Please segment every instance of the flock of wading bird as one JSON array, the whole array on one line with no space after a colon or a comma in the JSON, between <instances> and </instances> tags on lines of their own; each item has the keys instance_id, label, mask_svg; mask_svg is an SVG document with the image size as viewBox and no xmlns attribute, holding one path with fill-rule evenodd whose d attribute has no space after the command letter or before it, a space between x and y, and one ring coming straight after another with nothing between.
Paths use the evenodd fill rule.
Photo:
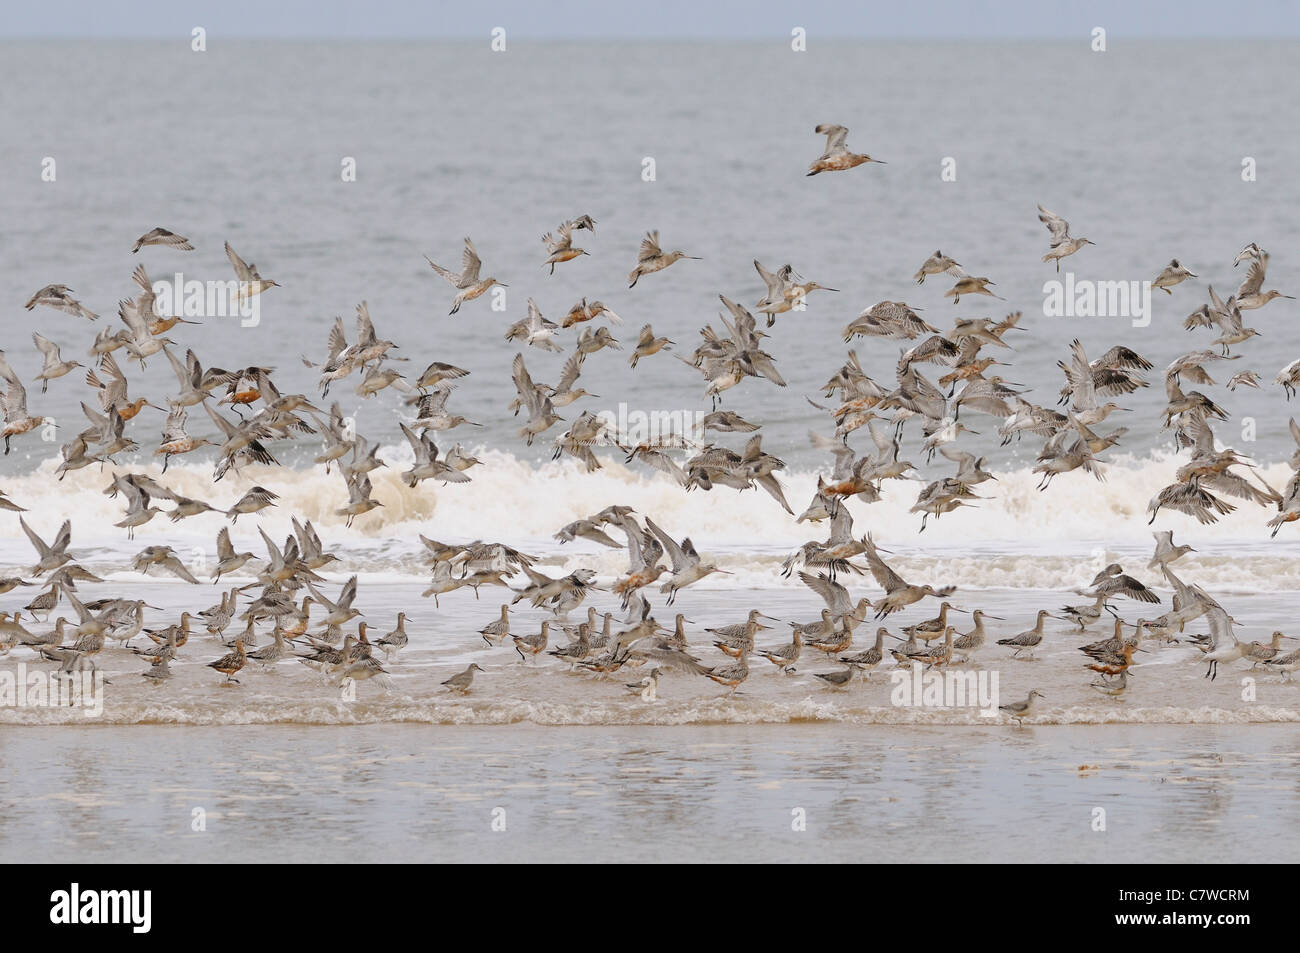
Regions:
<instances>
[{"instance_id":1,"label":"flock of wading bird","mask_svg":"<svg viewBox=\"0 0 1300 953\"><path fill-rule=\"evenodd\" d=\"M553 579L535 567L536 559L503 543L450 544L422 537L433 566L427 596L440 597L461 588L508 587L514 596L479 633L488 645L512 645L523 663L545 655L600 677L648 666L627 688L649 701L667 670L701 675L734 691L749 678L751 655L793 674L807 649L841 664L815 677L839 689L885 662L938 668L965 662L994 644L1031 659L1052 617L1084 631L1113 615L1113 636L1081 647L1101 693L1122 694L1143 643L1186 641L1199 649L1213 679L1220 664L1243 659L1290 676L1300 662L1300 652L1282 653L1281 632L1267 645L1237 639L1231 615L1203 588L1182 582L1171 566L1190 549L1162 530L1150 565L1173 590L1171 611L1125 624L1111 602L1122 597L1154 606L1161 597L1115 563L1096 575L1082 604L1038 612L1032 629L994 639L979 609L963 634L951 622L953 588L907 582L884 560L870 536L855 537L849 502L876 503L884 481L914 479L901 451L908 423L915 420L927 462L937 452L957 467L953 474L923 486L912 509L926 522L977 500L976 487L995 479L984 459L959 449L962 411L999 418L1003 445L1030 435L1044 439L1035 469L1045 490L1056 476L1078 470L1104 480L1102 456L1127 430L1101 428L1122 397L1146 386L1152 362L1120 345L1091 360L1077 339L1059 365L1065 379L1054 408L1029 402L1024 391L991 371L1013 347L1003 339L1023 330L1019 311L999 320L967 317L940 331L904 302L888 300L867 308L844 329L843 337L910 341L887 385L870 378L853 350L824 386L833 434L810 437L834 462L798 522L829 522L829 538L804 543L783 564L826 603L817 620L790 624L790 641L764 649L755 641L769 616L754 608L743 621L704 630L709 642L729 658L718 665L700 661L680 613L671 629L654 620L646 594L655 582L670 606L679 591L724 570L632 508L615 505L559 529L561 543L581 539L628 552L628 573L602 587L589 568ZM367 474L386 465L335 404L325 411L304 394L282 392L270 367L210 368L167 335L194 321L161 313L143 265L133 273L139 292L118 304L123 329L96 334L84 380L95 393L82 407L89 425L62 447L58 476L94 464L115 463L109 494L126 502L120 526L131 536L164 511L174 522L205 513L225 514L213 584L257 559L234 545L229 532L239 518L275 505L277 493L259 484L225 508L177 494L163 483L170 458L208 448L215 453L214 485L232 468L278 466L271 449L278 441L321 439L317 464L336 467L347 487L347 502L335 511L349 522L378 506ZM231 650L208 665L232 683L250 661L268 668L295 658L337 682L387 676L385 665L408 641L405 612L392 630L372 643L358 608L356 575L331 598L321 571L335 562L309 521L293 520L294 533L279 545L259 528L266 555L253 581L228 589L216 605L146 628L144 599L80 600L78 584L101 582L69 553L70 522L48 543L18 517L39 558L25 574L0 580L0 594L41 582L45 589L21 609L0 614L0 651L25 646L69 672L95 670L94 657L113 639L149 661L143 677L160 684L199 625ZM718 406L725 393L750 378L785 387L754 313L772 327L780 315L804 310L811 292L836 290L805 279L788 263L773 272L754 261L767 293L749 309L721 295L723 334L708 325L685 362L703 375L714 410L704 418L704 433L751 434L741 451L683 436L649 445L621 446L600 416L580 412L553 446L595 471L598 448L611 447L693 490L762 488L793 516L777 474L785 463L763 449L759 425ZM1165 368L1163 426L1190 455L1148 507L1152 519L1168 508L1210 524L1243 502L1276 509L1272 531L1300 518L1300 428L1292 421L1294 475L1281 493L1263 481L1246 457L1217 443L1211 424L1229 419L1220 404L1184 384L1214 386L1210 370L1255 334L1242 315L1285 295L1263 288L1269 255L1252 242L1231 263L1248 265L1245 279L1226 301L1215 293L1185 320L1186 330L1218 329L1217 346L1184 353ZM403 482L466 483L478 461L459 443L443 455L431 435L470 423L447 406L465 369L436 360L414 379L402 373L362 302L351 344L341 317L329 331L327 356L316 364L322 403L332 386L356 378L355 393L368 398L392 386L403 393L412 418L399 425L415 455ZM609 328L622 320L601 301L582 298L558 323L547 320L531 297L524 317L505 331L508 342L559 353L564 331L584 323L555 385L535 382L518 352L511 367L517 398L506 408L525 417L519 433L529 444L564 420L557 411L591 395L577 384L585 360L604 349L622 349ZM145 407L164 409L143 397L132 398L118 350L141 366L160 352L176 372L177 392L166 398L159 477L117 466L113 456L139 450L127 427ZM5 445L46 422L28 411L24 385L0 351ZM452 314L496 285L467 237L460 272L428 262L455 290ZM992 282L936 250L914 277L956 279L946 297L994 295ZM880 626L871 646L854 652L854 632L872 613L878 621L926 599L939 599L938 615L892 633ZM583 214L543 237L549 269L589 254L573 242L597 223ZM808 176L880 161L848 150L844 126L820 125L828 146ZM692 255L663 250L654 230L643 239L628 287ZM1042 260L1056 264L1092 243L1070 235L1070 223L1039 205L1051 242ZM83 366L36 333L42 389ZM134 559L133 569L166 571L200 584L170 546L150 545ZM43 287L27 303L97 320L65 284ZM278 287L225 245L243 300ZM630 368L675 346L646 323L629 355ZM157 227L136 240L134 249L193 250L188 238ZM589 605L583 622L567 621L595 590L620 597L623 622ZM539 631L516 632L510 610L521 601L548 614ZM1175 259L1152 282L1167 293L1194 274ZM883 593L855 598L841 580L868 574ZM210 436L190 436L187 414L199 405L213 426ZM1299 359L1276 375L1289 400L1300 381ZM443 682L452 691L469 693L478 663ZM1233 373L1225 387L1260 387L1260 374L1248 369ZM1039 691L1003 709L1018 720L1030 714ZM45 625L65 602L74 614L37 633L23 612ZM865 426L872 448L859 456L851 437ZM1208 634L1188 635L1185 627L1204 616ZM24 509L0 493L0 508Z\"/></svg>"}]
</instances>

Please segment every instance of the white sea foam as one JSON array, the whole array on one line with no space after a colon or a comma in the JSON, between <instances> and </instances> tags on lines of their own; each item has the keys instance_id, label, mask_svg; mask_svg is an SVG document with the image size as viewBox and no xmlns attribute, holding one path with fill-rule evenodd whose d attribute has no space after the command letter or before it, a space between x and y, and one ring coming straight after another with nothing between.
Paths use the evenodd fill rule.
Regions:
<instances>
[{"instance_id":1,"label":"white sea foam","mask_svg":"<svg viewBox=\"0 0 1300 953\"><path fill-rule=\"evenodd\" d=\"M502 451L485 451L470 484L405 486L398 477L410 450L395 446L380 453L390 465L371 474L376 496L384 505L346 528L335 509L345 501L344 481L334 472L248 469L213 486L207 463L174 463L163 477L158 466L120 468L148 473L182 494L226 506L259 481L281 494L279 505L233 525L234 540L260 551L259 524L274 538L290 531L290 515L313 520L328 546L338 548L350 570L410 574L424 572L417 534L449 541L480 539L506 542L558 563L578 562L610 577L625 570L625 553L585 542L561 546L552 536L559 527L615 503L634 507L678 538L687 536L736 575L714 579L713 585L758 588L799 584L779 576L781 560L806 540L826 537L826 524L798 523L761 489L741 492L725 488L687 493L663 475L638 472L613 459L591 474L569 460L535 466ZM1068 588L1085 584L1100 565L1121 553L1132 562L1150 552L1151 536L1145 513L1148 500L1171 480L1176 461L1158 457L1113 463L1104 484L1078 473L1060 477L1045 493L1037 490L1037 476L1022 468L1003 473L978 488L988 499L930 522L922 534L919 515L908 512L920 485L910 481L887 481L883 500L870 506L851 500L857 534L867 533L896 554L900 567L965 588ZM161 516L138 530L135 543L113 525L125 511L123 501L103 494L114 470L83 469L56 481L49 460L34 473L9 479L5 488L12 499L29 508L28 523L48 537L65 516L73 520L73 551L108 572L149 543L167 543L181 552L210 552L225 517L214 513L174 523ZM1208 527L1178 513L1161 513L1156 527L1176 529L1177 538L1198 548L1179 565L1206 571L1195 578L1218 582L1225 591L1274 591L1300 588L1300 564L1286 535L1270 541L1265 523L1270 511L1242 502L1237 511ZM0 517L0 559L21 566L32 554L15 517ZM817 473L798 471L783 479L791 506L799 513L814 495ZM1279 463L1260 474L1274 486L1284 483L1290 471Z\"/></svg>"},{"instance_id":2,"label":"white sea foam","mask_svg":"<svg viewBox=\"0 0 1300 953\"><path fill-rule=\"evenodd\" d=\"M668 478L632 469L610 458L593 474L568 460L535 466L499 450L483 452L470 484L404 486L398 474L410 457L406 448L387 448L380 454L390 465L371 474L380 508L356 520L351 534L372 539L426 530L450 538L549 539L558 527L616 502L653 516L665 529L715 547L782 548L820 534L816 526L797 523L761 490L684 491ZM998 480L977 487L986 500L934 521L920 534L920 515L907 513L921 485L916 481L886 481L883 501L872 505L850 503L860 530L869 529L877 539L905 539L919 544L1013 542L1036 549L1052 542L1145 543L1150 538L1146 513L1147 502L1174 477L1175 460L1157 457L1113 463L1103 484L1079 473L1059 477L1045 493L1035 490L1039 477L1024 468L997 473ZM158 465L118 467L117 472L145 472L180 493L219 504L231 502L259 481L282 495L280 506L259 516L269 529L285 527L292 512L324 529L342 527L346 519L333 511L347 500L341 476L318 467L308 472L250 467L213 487L208 463L173 463L164 477ZM5 488L10 497L34 511L28 522L55 524L65 516L96 540L126 536L106 525L121 519L123 503L103 495L115 468L78 470L61 481L53 479L54 461L47 461L33 474L9 478ZM1157 525L1178 529L1179 535L1226 541L1267 541L1267 510L1243 502L1238 511L1205 528L1178 513L1161 514ZM172 524L161 516L138 533L206 537L220 518L207 515ZM814 495L818 473L797 471L782 477L791 506L799 513ZM1273 485L1283 484L1291 472L1279 463L1260 473ZM20 537L16 520L0 524L0 537Z\"/></svg>"}]
</instances>

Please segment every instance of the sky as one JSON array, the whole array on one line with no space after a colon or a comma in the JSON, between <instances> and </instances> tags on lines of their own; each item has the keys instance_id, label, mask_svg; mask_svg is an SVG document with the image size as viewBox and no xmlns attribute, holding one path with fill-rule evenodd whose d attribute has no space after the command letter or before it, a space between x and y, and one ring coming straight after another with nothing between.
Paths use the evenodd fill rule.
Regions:
<instances>
[{"instance_id":1,"label":"sky","mask_svg":"<svg viewBox=\"0 0 1300 953\"><path fill-rule=\"evenodd\" d=\"M637 0L363 0L227 0L185 3L174 0L44 0L10 5L0 26L0 38L49 37L119 38L187 35L196 25L217 36L296 38L425 38L466 39L485 37L497 25L519 39L649 38L756 39L779 35L787 38L793 26L805 27L811 42L819 37L936 39L1065 38L1088 34L1095 26L1105 27L1112 42L1127 37L1293 37L1300 34L1300 5L1288 0L1263 0L1244 6L1213 0L939 0L867 0Z\"/></svg>"}]
</instances>

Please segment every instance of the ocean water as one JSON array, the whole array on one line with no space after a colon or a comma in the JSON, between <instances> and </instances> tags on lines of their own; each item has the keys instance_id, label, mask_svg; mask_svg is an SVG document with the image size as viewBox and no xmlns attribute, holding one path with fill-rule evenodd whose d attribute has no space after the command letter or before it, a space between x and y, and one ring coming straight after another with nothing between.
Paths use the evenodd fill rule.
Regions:
<instances>
[{"instance_id":1,"label":"ocean water","mask_svg":"<svg viewBox=\"0 0 1300 953\"><path fill-rule=\"evenodd\" d=\"M298 725L275 728L140 726L130 733L99 728L31 729L0 737L0 793L9 807L0 821L0 858L57 862L129 859L138 862L520 862L537 861L710 862L1050 862L1281 863L1293 858L1298 758L1295 732L1288 727L1112 726L1103 734L1086 727L999 730L878 727L849 733L815 725L552 729L527 725L493 728L392 725L334 729ZM203 757L176 757L177 747L203 752Z\"/></svg>"},{"instance_id":2,"label":"ocean water","mask_svg":"<svg viewBox=\"0 0 1300 953\"><path fill-rule=\"evenodd\" d=\"M6 183L0 296L21 305L41 285L62 281L112 324L116 301L135 291L130 272L142 260L156 280L179 268L191 277L229 279L223 240L283 286L264 295L259 327L178 327L170 334L211 366L272 362L286 385L314 392L315 378L297 358L322 359L335 315L352 331L355 304L365 299L381 334L398 342L414 373L435 358L469 368L452 405L485 428L453 435L539 463L549 447L525 448L504 406L514 397L505 327L524 316L529 296L555 321L582 297L603 300L628 323L612 329L626 348L646 321L689 351L720 309L718 294L752 305L765 291L750 262L794 267L841 292L812 295L806 313L781 316L768 343L788 388L750 379L724 396L724 405L762 422L765 441L797 470L824 465L805 438L827 419L805 403L844 360L839 331L878 300L907 300L933 323L1021 310L1026 319L1003 375L1031 388L1031 399L1053 406L1068 342L1078 336L1094 357L1115 343L1133 347L1161 368L1180 353L1209 346L1209 331L1183 332L1180 321L1207 299L1207 284L1227 295L1245 275L1230 262L1249 240L1270 250L1269 287L1300 290L1300 264L1286 250L1297 237L1289 170L1300 164L1300 143L1285 133L1300 106L1271 95L1288 74L1295 43L1117 42L1101 55L1080 44L817 43L800 55L781 44L519 43L496 55L485 44L228 42L214 39L206 54L162 42L6 44L0 105L13 128L34 131L0 141L0 172ZM1153 297L1154 320L1144 329L1123 318L1044 318L1042 283L1055 277L1036 203L1057 211L1097 244L1067 260L1082 280L1151 280L1173 256L1202 276ZM581 383L602 397L585 409L709 409L699 374L663 352L632 373L623 354L604 350L585 362ZM1234 416L1219 437L1268 462L1291 453L1282 389L1210 391ZM1268 381L1300 351L1297 302L1281 300L1246 316L1262 333L1224 375L1252 366ZM452 293L422 258L456 266L464 235L472 236L489 273L510 284L503 314L482 298L448 317ZM993 281L1004 302L976 296L953 305L940 278L915 287L910 276L936 247ZM1171 441L1159 432L1160 376L1152 371L1152 386L1122 401L1130 434L1118 450L1142 458ZM803 173L825 144L811 129L826 121L849 126L849 144L889 163L808 178ZM589 255L546 274L540 235L584 211L597 219L597 232L578 234ZM364 403L341 384L333 391L369 437L400 444L392 390ZM625 287L641 236L658 228L665 246L703 257ZM98 330L68 315L39 308L31 325L75 352ZM73 427L84 392L69 377L32 405ZM135 237L159 223L191 237L196 252L129 251ZM892 381L898 342L860 339L855 347L872 376ZM164 359L130 377L138 393L160 396L175 384ZM5 348L25 380L39 367L23 322ZM995 453L996 440L968 438L1005 468L1033 463L1029 444ZM7 472L29 469L52 451L29 438L3 463ZM526 348L534 379L554 380L565 357ZM58 182L40 181L42 157L57 159ZM1256 419L1256 442L1241 442L1239 420ZM357 181L341 182L342 158L356 158ZM1257 160L1257 181L1241 181L1242 157ZM956 182L940 181L943 158L956 159ZM656 159L656 181L641 181L644 157Z\"/></svg>"},{"instance_id":3,"label":"ocean water","mask_svg":"<svg viewBox=\"0 0 1300 953\"><path fill-rule=\"evenodd\" d=\"M889 659L868 678L858 677L843 689L830 688L813 675L841 670L834 657L806 646L793 674L784 674L762 657L750 657L750 676L738 693L682 670L665 669L654 701L645 701L625 687L642 680L652 666L634 664L602 677L546 656L525 663L510 642L490 647L477 634L513 596L503 589L461 590L434 600L419 598L424 584L381 572L360 575L360 599L373 638L393 628L398 607L408 612L409 645L387 662L388 676L348 686L290 658L267 671L252 663L231 683L205 666L229 651L199 626L172 666L173 677L160 686L138 676L147 666L131 650L112 643L95 658L107 680L95 705L0 704L0 725L239 725L411 723L442 725L687 725L816 722L844 725L1012 725L993 706L1022 699L1034 688L1045 696L1026 721L1035 724L1227 724L1300 723L1300 683L1245 662L1226 664L1212 681L1195 645L1148 643L1134 661L1129 689L1117 699L1094 691L1079 646L1110 635L1111 626L1100 624L1083 633L1067 622L1049 621L1044 643L1022 659L992 641L1032 627L1036 608L1058 609L1072 597L1040 583L958 591L962 609L977 607L1006 621L989 620L990 644L959 669L980 680L988 700L950 696L938 703L915 697L916 676ZM759 647L775 649L790 641L788 622L814 622L820 613L801 586L763 587L686 589L678 598L695 652L710 665L732 661L714 649L709 628L741 621L755 605L779 620L758 635ZM1261 639L1286 621L1291 593L1259 592L1225 597L1243 639ZM196 587L177 581L132 585L168 618L195 607ZM511 609L511 632L534 635L550 613L520 604ZM0 673L28 674L53 668L17 648L0 662ZM450 694L441 683L473 662L482 668L469 695ZM884 621L892 634L935 613L923 606ZM870 647L878 624L870 620L857 630L852 650ZM1119 610L1129 621L1164 609L1132 610L1120 603ZM900 694L898 674L905 674L914 694ZM1204 620L1189 624L1187 634L1206 631ZM618 610L606 598L592 600L602 609ZM671 625L674 608L655 612ZM107 587L126 585L122 576L109 578ZM551 649L566 641L553 629ZM952 614L961 631L967 628L965 617ZM586 618L585 610L573 613L573 623Z\"/></svg>"},{"instance_id":4,"label":"ocean water","mask_svg":"<svg viewBox=\"0 0 1300 953\"><path fill-rule=\"evenodd\" d=\"M1023 769L1021 738L1059 767L1091 748L1131 744L1142 753L1125 775L1147 785L1167 759L1194 773L1184 749L1210 737L1225 749L1285 735L1300 718L1300 688L1238 662L1212 682L1186 642L1142 655L1122 699L1093 693L1077 646L1109 634L1051 622L1039 662L1010 661L1004 648L985 649L976 668L998 676L1004 701L1044 691L1027 730L967 709L899 707L891 702L888 667L840 692L810 676L836 666L808 651L792 677L759 660L741 694L673 673L650 705L622 689L642 673L595 680L484 645L474 632L497 615L502 589L421 599L427 567L418 538L500 541L534 554L549 575L591 567L604 587L627 569L622 552L552 538L562 525L613 504L630 505L729 570L679 594L702 658L721 662L704 631L758 607L782 620L759 643L787 642L785 621L815 620L820 599L779 572L782 559L825 529L796 522L763 492L683 492L663 475L609 453L596 473L550 455L562 423L529 448L508 411L515 344L502 338L532 297L557 322L579 298L601 299L627 322L611 329L625 348L588 357L579 383L598 395L559 412L710 410L701 376L680 361L720 310L719 293L751 306L765 291L750 262L793 266L839 292L814 294L806 312L780 316L766 345L789 386L750 379L725 394L721 406L762 425L763 448L787 461L779 477L797 514L832 466L807 435L830 432L821 389L853 347L875 380L892 382L898 342L841 339L842 328L877 300L905 300L940 328L959 318L1024 313L1004 370L1037 403L1054 407L1069 342L1079 337L1092 357L1119 343L1157 365L1107 424L1129 427L1101 482L1074 472L1037 491L1035 439L998 447L996 419L971 413L961 447L990 457L983 501L927 525L908 510L923 482L891 481L880 504L850 503L859 536L869 530L905 579L958 586L957 604L996 613L995 638L1028 629L1037 610L1088 601L1076 593L1113 560L1157 589L1162 607L1119 603L1126 621L1166 611L1170 594L1145 567L1155 528L1197 548L1176 568L1225 604L1245 641L1290 627L1300 578L1291 526L1270 540L1267 510L1246 503L1212 527L1167 510L1149 527L1145 507L1183 461L1161 423L1163 366L1214 337L1181 327L1212 285L1226 297L1245 275L1231 260L1251 240L1272 251L1266 287L1300 290L1291 171L1300 163L1295 102L1279 96L1298 48L1292 42L1116 42L1102 55L1081 44L814 43L806 54L776 44L514 43L500 55L477 43L212 42L201 55L182 43L5 42L0 64L0 112L17 135L1 137L0 295L11 315L0 345L28 388L29 409L58 421L58 441L25 434L0 462L0 485L47 540L70 517L76 558L107 581L83 587L82 599L129 595L151 601L151 626L217 602L221 589L206 584L222 516L152 522L127 539L120 502L101 493L116 470L160 474L153 453L163 414L146 409L127 426L143 450L54 480L59 445L83 427L79 403L94 400L77 371L39 393L34 329L80 360L143 261L153 278L230 279L223 240L283 286L266 292L256 328L217 318L168 332L206 366L274 365L280 390L313 393L330 326L362 301L413 375L434 359L468 368L449 405L479 424L436 435L444 451L458 440L482 459L467 485L405 487L398 475L412 459L396 425L406 412L393 389L363 401L345 380L329 392L389 465L371 475L383 507L344 526L344 480L313 465L315 438L272 446L282 468L248 468L212 485L210 456L172 462L163 483L224 508L257 483L282 495L278 506L232 527L236 548L262 552L258 528L282 540L292 515L310 518L339 562L326 571L328 592L357 572L364 618L381 634L406 610L413 642L393 663L390 684L362 683L354 700L294 660L226 687L204 664L226 650L197 633L164 687L145 685L135 655L112 645L96 659L110 679L94 728L77 709L0 707L3 736L18 754L55 742L83 761L104 750L145 775L162 769L149 751L178 724L237 730L241 750L301 759L363 740L367 758L384 761L423 729L441 746L544 747L517 774L570 771L588 746L645 746L644 763L669 750L724 792L743 782L706 752L798 747L830 754L880 730L901 751L923 730L914 782L940 761L971 751L990 779ZM1201 389L1232 414L1216 436L1251 457L1274 488L1289 480L1291 405L1271 379L1300 353L1297 301L1282 299L1246 316L1261 331ZM1150 280L1175 256L1200 276L1152 299L1152 319L1045 317L1044 282L1055 278L1035 204L1051 207L1097 243L1066 261L1080 280ZM506 289L504 313L482 298L448 316L452 292L422 257L455 267L467 234ZM850 126L849 144L888 163L808 179L803 172L825 143L811 128L826 121ZM910 276L939 247L1006 298L945 299L948 280ZM598 221L578 242L591 253L547 275L540 235L582 212ZM642 234L658 228L665 246L702 256L625 287ZM149 544L172 545L205 585L131 572L131 557ZM24 574L34 555L13 514L0 513L0 575ZM39 286L67 283L100 321L20 306ZM132 394L162 403L177 385L161 354L142 369L126 361ZM190 236L197 251L129 250L135 238L158 224ZM644 322L678 344L630 369L626 359ZM468 698L447 696L439 682L474 660L486 669ZM1269 764L1255 760L1227 776L1267 801ZM567 355L523 349L533 379L555 381ZM912 423L903 446L926 482L952 472L948 461L925 464ZM1213 821L1213 811L1172 819L1169 846ZM44 796L82 798L85 780L65 771ZM930 601L888 620L891 632L935 614ZM1265 385L1228 392L1222 383L1252 367ZM461 754L396 772L459 771ZM535 632L545 614L521 608L514 631ZM0 610L21 608L38 589L0 595ZM226 775L185 784L244 783L239 762ZM879 594L869 576L847 581L855 596ZM1135 859L1151 844L1130 839L1112 849ZM0 662L44 669L21 648ZM212 436L204 414L191 412L191 433ZM40 180L42 158L56 159L57 181ZM357 181L340 181L343 158L356 159ZM617 598L600 590L591 604L617 612ZM384 780L365 773L353 779L362 794ZM739 450L747 435L720 435L717 442ZM103 782L125 792L125 769ZM108 836L103 857L129 849Z\"/></svg>"},{"instance_id":5,"label":"ocean water","mask_svg":"<svg viewBox=\"0 0 1300 953\"><path fill-rule=\"evenodd\" d=\"M506 538L539 546L561 525L613 502L627 502L700 545L779 550L811 536L761 493L682 493L652 470L609 453L595 475L549 459L561 425L527 448L505 408L514 395L504 328L523 315L528 296L555 319L582 296L602 299L628 322L613 329L628 347L644 321L689 349L719 309L718 293L752 305L763 289L749 261L788 262L841 292L813 295L806 313L781 316L768 345L790 386L748 379L722 401L761 425L765 448L788 462L780 477L797 512L831 462L807 440L829 422L807 402L845 359L839 332L861 309L883 299L906 299L933 322L1020 310L1026 315L1005 373L1052 407L1068 342L1078 335L1093 356L1115 343L1133 346L1158 366L1110 421L1131 431L1112 451L1105 484L1076 472L1035 493L1034 440L997 447L995 419L973 414L960 446L987 455L1001 482L980 488L990 499L919 529L913 482L887 483L884 504L853 507L859 523L890 544L953 552L988 545L1050 555L1146 543L1145 505L1181 461L1160 421L1160 367L1210 338L1180 327L1213 282L1226 293L1243 274L1230 260L1249 239L1273 250L1268 285L1296 291L1300 272L1286 249L1296 232L1284 170L1300 162L1294 138L1274 133L1297 107L1268 97L1294 50L1286 43L1117 42L1103 55L1072 44L817 43L800 55L779 44L514 44L502 55L471 43L213 43L208 51L143 42L6 44L0 102L14 127L41 131L0 141L0 173L7 182L0 295L19 303L48 281L63 281L104 318L96 324L39 307L3 342L10 362L28 382L40 366L27 329L37 328L76 357L131 289L130 270L142 260L154 275L228 279L223 239L283 285L263 295L261 324L247 329L226 318L170 332L208 367L273 363L281 389L315 393L315 376L298 358L322 359L329 325L365 299L381 334L398 342L412 374L435 358L469 368L450 405L477 423L439 435L440 447L459 440L486 460L469 486L404 488L396 477L411 456L396 427L405 410L393 389L363 401L346 381L331 393L391 465L373 475L382 507L342 531L343 482L310 465L318 446L310 438L272 448L287 468L208 481L210 459L172 466L167 477L185 492L226 506L257 481L287 496L263 523L279 534L290 511L308 515L365 567L420 530L439 538ZM1042 316L1045 231L1035 217L1036 201L1058 210L1099 243L1068 260L1083 279L1149 279L1175 254L1203 276L1155 297L1153 323ZM78 546L136 552L110 523L119 505L97 495L112 473L93 466L52 485L58 445L31 433L0 464L5 485L46 534L71 515ZM580 383L601 395L563 410L709 410L700 376L666 351L629 370L624 352L605 350L586 360ZM1288 479L1290 409L1278 386L1204 389L1232 414L1217 436L1258 460L1273 486ZM510 283L504 314L481 298L449 318L450 289L426 267L422 255L455 265L462 235L473 235L489 272ZM1216 379L1250 366L1266 379L1300 351L1296 302L1280 300L1247 315L1262 331ZM1265 510L1247 505L1211 528L1172 512L1159 520L1191 541L1289 556L1288 534L1268 542ZM888 164L808 179L801 172L822 146L810 126L833 118ZM938 277L918 288L909 277L936 245L994 281L1005 303L975 296L952 306ZM599 225L581 238L592 254L546 275L538 237L564 218L587 211ZM647 229L704 258L624 287L639 238ZM28 403L58 422L61 441L83 427L78 404L90 394L74 371ZM210 550L220 518L201 517L173 527L152 523L141 537ZM146 408L129 427L144 449L118 458L123 469L153 472L159 413ZM134 237L161 222L192 237L196 252L129 251ZM128 361L133 393L161 401L176 385L160 354L142 371ZM889 383L898 344L874 339L854 342L870 374ZM555 380L566 355L524 348L534 379ZM904 447L926 481L951 471L947 461L926 465L910 424ZM144 76L151 77L149 106L121 110ZM40 181L40 158L57 159L57 182ZM357 182L339 181L343 156L357 159ZM1258 180L1241 181L1241 156L1257 159ZM27 546L13 519L5 519L0 536ZM957 159L957 181L940 181L942 158ZM1219 134L1176 107L1193 102ZM657 180L641 181L643 157L656 158ZM39 65L56 54L64 68L49 75ZM1267 588L1274 568L1266 560L1255 582ZM717 442L739 447L745 435L720 435ZM192 431L210 436L200 413Z\"/></svg>"}]
</instances>

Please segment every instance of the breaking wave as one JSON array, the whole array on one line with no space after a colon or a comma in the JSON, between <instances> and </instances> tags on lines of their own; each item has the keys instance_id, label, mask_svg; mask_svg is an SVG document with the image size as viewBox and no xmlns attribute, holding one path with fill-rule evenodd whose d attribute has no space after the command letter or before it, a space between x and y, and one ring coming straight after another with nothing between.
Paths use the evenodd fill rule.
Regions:
<instances>
[{"instance_id":1,"label":"breaking wave","mask_svg":"<svg viewBox=\"0 0 1300 953\"><path fill-rule=\"evenodd\" d=\"M826 524L799 523L762 490L684 491L667 477L634 470L613 459L591 474L570 460L537 465L500 451L482 451L471 484L405 486L399 475L411 457L406 447L387 447L380 455L389 465L371 474L380 508L356 520L350 529L334 510L347 501L344 480L335 472L248 469L213 486L209 464L174 463L163 478L159 465L118 467L159 477L176 492L226 507L258 482L280 494L279 505L233 525L235 544L260 551L259 524L275 539L290 532L290 515L310 519L351 572L422 576L425 567L418 534L450 542L480 539L504 542L540 555L548 564L577 563L611 576L625 570L625 553L584 541L562 545L552 537L559 527L614 504L629 505L678 538L689 536L700 551L716 557L736 575L712 580L711 585L762 588L799 584L780 575L781 560L806 540L826 537ZM1012 469L976 489L985 499L930 522L922 534L919 515L908 512L921 484L914 481L887 481L880 503L851 502L856 535L871 533L879 545L895 554L898 566L966 588L1067 588L1085 584L1104 562L1121 556L1143 566L1152 544L1145 508L1150 498L1173 478L1174 458L1152 457L1114 462L1103 484L1079 473L1060 476L1046 492L1036 490L1038 477L1027 468ZM103 494L115 468L87 468L54 480L55 461L46 461L32 474L10 478L4 488L12 500L28 508L27 521L48 539L65 516L73 521L73 551L88 564L111 572L149 543L165 543L179 550L211 550L225 517L211 513L174 523L161 515L139 530L133 543L113 523L121 519L125 503ZM1276 541L1264 525L1271 511L1243 502L1236 511L1209 527L1181 514L1161 512L1156 528L1174 528L1177 539L1198 549L1179 563L1204 585L1218 583L1227 591L1280 591L1300 588L1300 566L1286 526ZM18 567L31 561L31 548L12 514L0 514L0 561ZM796 471L783 476L786 497L797 514L812 500L818 474ZM1259 471L1272 486L1282 486L1291 474L1283 463Z\"/></svg>"}]
</instances>

